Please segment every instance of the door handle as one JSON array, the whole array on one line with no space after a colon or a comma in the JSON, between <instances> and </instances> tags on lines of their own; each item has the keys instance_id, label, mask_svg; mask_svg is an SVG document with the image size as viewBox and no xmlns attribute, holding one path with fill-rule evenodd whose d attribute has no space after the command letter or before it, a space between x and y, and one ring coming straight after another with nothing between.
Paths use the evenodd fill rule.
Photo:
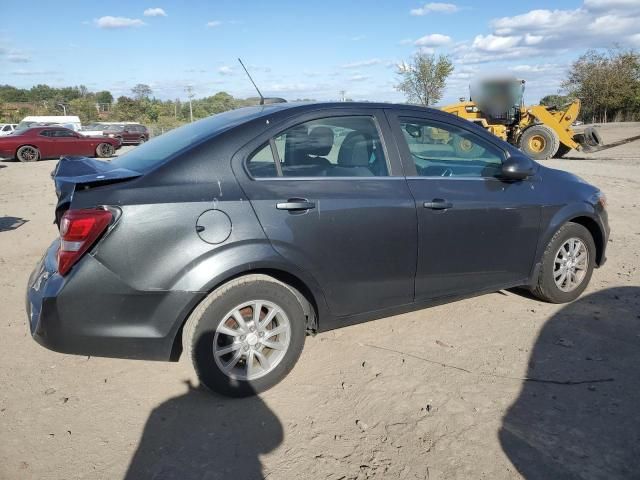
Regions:
<instances>
[{"instance_id":1,"label":"door handle","mask_svg":"<svg viewBox=\"0 0 640 480\"><path fill-rule=\"evenodd\" d=\"M432 199L434 200L430 202L424 202L423 207L435 210L444 210L452 208L453 206L452 202L447 201L443 199L437 198L436 199Z\"/></svg>"},{"instance_id":2,"label":"door handle","mask_svg":"<svg viewBox=\"0 0 640 480\"><path fill-rule=\"evenodd\" d=\"M276 208L280 210L299 211L307 210L315 208L315 203L311 202L306 199L293 198L288 200L285 202L281 202L276 204Z\"/></svg>"}]
</instances>

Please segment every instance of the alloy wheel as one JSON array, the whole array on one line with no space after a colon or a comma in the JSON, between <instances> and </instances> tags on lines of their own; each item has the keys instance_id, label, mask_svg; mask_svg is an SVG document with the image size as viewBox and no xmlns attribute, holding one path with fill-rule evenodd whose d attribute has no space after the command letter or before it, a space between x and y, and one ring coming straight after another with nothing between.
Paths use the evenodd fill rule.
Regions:
<instances>
[{"instance_id":1,"label":"alloy wheel","mask_svg":"<svg viewBox=\"0 0 640 480\"><path fill-rule=\"evenodd\" d=\"M554 261L553 275L556 286L564 292L570 292L576 289L583 281L588 271L589 259L589 253L587 248L583 241L578 238L572 237L563 243L557 252Z\"/></svg>"},{"instance_id":2,"label":"alloy wheel","mask_svg":"<svg viewBox=\"0 0 640 480\"><path fill-rule=\"evenodd\" d=\"M268 374L275 369L284 357L287 351L291 337L291 324L283 309L273 302L262 300L252 300L236 307L227 314L217 327L213 341L213 352L215 361L220 370L230 378L240 380L254 380Z\"/></svg>"}]
</instances>

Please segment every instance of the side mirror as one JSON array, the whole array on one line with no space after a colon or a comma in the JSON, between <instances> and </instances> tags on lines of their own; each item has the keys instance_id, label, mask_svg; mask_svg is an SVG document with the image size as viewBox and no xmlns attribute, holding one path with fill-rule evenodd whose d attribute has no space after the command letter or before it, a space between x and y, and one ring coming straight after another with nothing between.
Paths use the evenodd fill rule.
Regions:
<instances>
[{"instance_id":1,"label":"side mirror","mask_svg":"<svg viewBox=\"0 0 640 480\"><path fill-rule=\"evenodd\" d=\"M506 179L515 180L522 180L532 175L535 171L535 163L527 156L523 154L513 154L502 163L502 177Z\"/></svg>"}]
</instances>

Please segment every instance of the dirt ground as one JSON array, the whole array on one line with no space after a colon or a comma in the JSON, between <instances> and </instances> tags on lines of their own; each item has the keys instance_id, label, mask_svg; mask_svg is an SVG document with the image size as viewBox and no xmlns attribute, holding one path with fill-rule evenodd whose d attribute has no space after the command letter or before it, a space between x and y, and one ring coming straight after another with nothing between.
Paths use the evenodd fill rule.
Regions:
<instances>
[{"instance_id":1,"label":"dirt ground","mask_svg":"<svg viewBox=\"0 0 640 480\"><path fill-rule=\"evenodd\" d=\"M235 401L201 392L187 362L163 363L68 356L47 351L31 340L26 322L24 295L28 274L57 232L51 223L55 196L49 175L56 161L27 164L0 161L0 441L0 479L298 479L302 478L341 479L547 479L570 478L607 479L640 478L640 141L594 154L569 153L570 159L545 162L550 166L574 172L607 192L612 232L606 265L595 272L587 292L575 303L563 306L544 304L518 292L504 291L309 337L298 365L281 384L259 397ZM640 133L640 123L603 128L606 142Z\"/></svg>"}]
</instances>

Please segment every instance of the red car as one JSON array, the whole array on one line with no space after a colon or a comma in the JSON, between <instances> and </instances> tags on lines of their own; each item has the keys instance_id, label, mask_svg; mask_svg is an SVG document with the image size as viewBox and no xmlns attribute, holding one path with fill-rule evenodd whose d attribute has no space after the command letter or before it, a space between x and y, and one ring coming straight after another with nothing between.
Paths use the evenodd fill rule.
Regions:
<instances>
[{"instance_id":1,"label":"red car","mask_svg":"<svg viewBox=\"0 0 640 480\"><path fill-rule=\"evenodd\" d=\"M7 136L0 137L0 158L18 159L23 162L30 162L48 158L55 158L66 155L72 155L107 158L112 156L116 150L122 146L119 139L104 137L87 137L66 128L53 126L42 126L23 130L18 130Z\"/></svg>"}]
</instances>

